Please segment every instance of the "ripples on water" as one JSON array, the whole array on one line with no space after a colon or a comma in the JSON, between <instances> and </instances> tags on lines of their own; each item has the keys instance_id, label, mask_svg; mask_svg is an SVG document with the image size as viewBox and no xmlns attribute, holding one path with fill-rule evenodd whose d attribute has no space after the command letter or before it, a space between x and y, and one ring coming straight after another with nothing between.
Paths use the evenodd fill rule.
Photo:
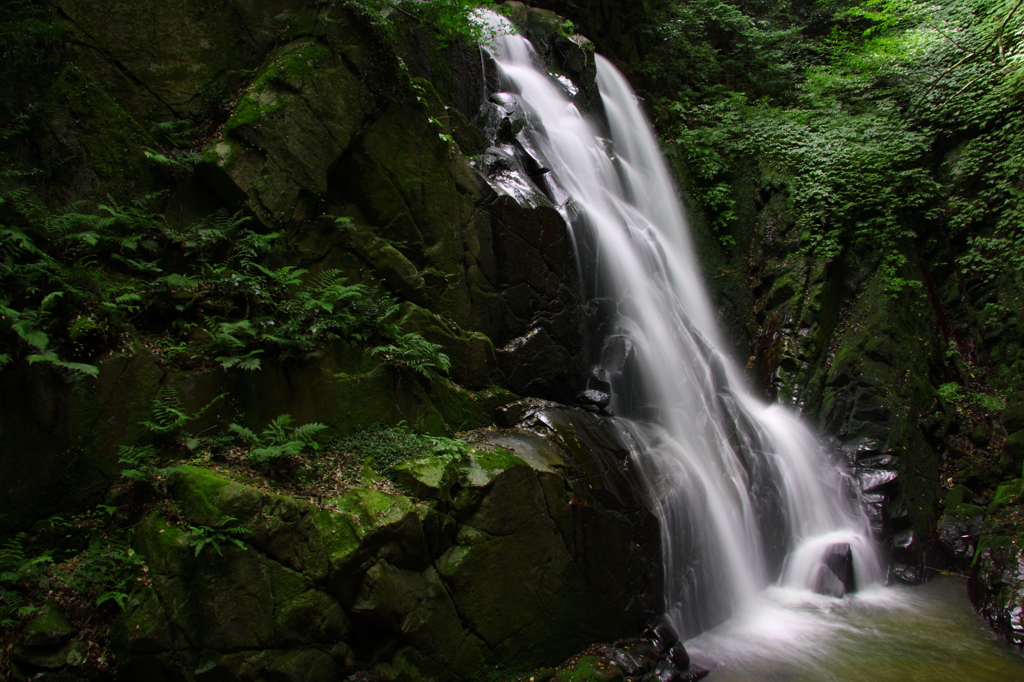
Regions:
<instances>
[{"instance_id":1,"label":"ripples on water","mask_svg":"<svg viewBox=\"0 0 1024 682\"><path fill-rule=\"evenodd\" d=\"M685 643L697 663L710 658L719 663L707 682L1024 682L1024 656L997 636L967 602L965 580L944 575L921 587L876 587L845 599L833 599L808 592L770 587L759 602L720 626Z\"/></svg>"}]
</instances>

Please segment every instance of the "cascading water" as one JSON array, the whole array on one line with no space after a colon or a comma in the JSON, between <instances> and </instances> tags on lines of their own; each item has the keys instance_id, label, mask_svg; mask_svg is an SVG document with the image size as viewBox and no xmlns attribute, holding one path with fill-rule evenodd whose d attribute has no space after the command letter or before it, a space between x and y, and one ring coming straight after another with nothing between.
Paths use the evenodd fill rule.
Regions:
<instances>
[{"instance_id":1,"label":"cascading water","mask_svg":"<svg viewBox=\"0 0 1024 682\"><path fill-rule=\"evenodd\" d=\"M547 172L537 180L597 262L582 268L594 272L593 297L614 302L611 332L607 335L598 371L611 385L611 407L625 436L636 444L636 461L648 486L651 505L661 522L667 616L679 632L690 637L718 623L755 599L773 580L795 588L812 589L825 550L839 542L850 544L857 581L862 587L883 578L870 538L869 526L839 468L830 465L813 435L784 407L763 405L746 391L740 371L725 356L713 312L699 276L683 213L656 139L624 77L606 60L597 56L597 81L607 120L606 135L585 119L572 101L572 86L549 76L528 40L510 32L504 19L489 14L485 19L498 35L488 49L499 66L505 92L497 98L507 110L518 107L528 122L515 139ZM506 191L517 192L511 179Z\"/></svg>"}]
</instances>

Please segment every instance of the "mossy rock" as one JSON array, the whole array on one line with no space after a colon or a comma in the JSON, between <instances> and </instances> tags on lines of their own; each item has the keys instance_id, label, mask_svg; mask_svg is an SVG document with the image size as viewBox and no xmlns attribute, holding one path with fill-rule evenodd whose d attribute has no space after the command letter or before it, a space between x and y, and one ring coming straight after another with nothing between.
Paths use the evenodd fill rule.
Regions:
<instances>
[{"instance_id":1,"label":"mossy rock","mask_svg":"<svg viewBox=\"0 0 1024 682\"><path fill-rule=\"evenodd\" d=\"M1012 458L1018 472L1024 464L1024 429L1012 432L1007 438L1005 448Z\"/></svg>"},{"instance_id":2,"label":"mossy rock","mask_svg":"<svg viewBox=\"0 0 1024 682\"><path fill-rule=\"evenodd\" d=\"M623 673L618 667L611 665L595 656L581 656L570 669L560 671L552 678L552 682L621 682L625 679Z\"/></svg>"},{"instance_id":3,"label":"mossy rock","mask_svg":"<svg viewBox=\"0 0 1024 682\"><path fill-rule=\"evenodd\" d=\"M565 478L569 462L584 455L545 448L532 434L481 430L472 436L480 445L455 465L432 457L409 460L399 470L430 491L427 502L365 486L315 506L289 496L273 494L199 467L183 466L167 471L166 482L182 520L175 523L153 511L136 527L134 546L149 564L152 589L120 617L114 632L128 669L188 673L199 669L235 680L247 666L264 672L293 659L323 670L351 672L355 658L370 662L375 673L392 680L477 679L494 665L509 670L556 663L595 638L614 638L642 621L636 602L636 540L626 517L600 508L596 496L574 506L572 484ZM244 548L229 540L215 548L199 541L217 528L244 542ZM561 429L559 438L583 443L593 436L572 436L569 419L548 418ZM461 490L451 501L441 493L449 488Z\"/></svg>"},{"instance_id":4,"label":"mossy rock","mask_svg":"<svg viewBox=\"0 0 1024 682\"><path fill-rule=\"evenodd\" d=\"M20 638L21 643L29 647L44 646L52 646L62 643L71 637L76 631L67 619L62 609L54 601L47 601L41 609L39 614L26 623Z\"/></svg>"},{"instance_id":5,"label":"mossy rock","mask_svg":"<svg viewBox=\"0 0 1024 682\"><path fill-rule=\"evenodd\" d=\"M264 2L213 6L193 0L170 4L149 0L139 2L118 0L98 5L80 0L59 0L56 4L69 19L74 40L88 47L74 58L89 67L117 97L122 105L142 120L157 120L171 111L176 118L196 118L211 113L241 77L238 71L256 66L261 55L274 41L287 23L285 10L289 4L298 9L299 2Z\"/></svg>"},{"instance_id":6,"label":"mossy rock","mask_svg":"<svg viewBox=\"0 0 1024 682\"><path fill-rule=\"evenodd\" d=\"M412 303L407 302L402 304L397 324L404 333L416 332L429 341L443 346L452 363L450 374L451 378L460 385L470 388L482 388L490 385L495 377L497 362L494 347L486 335L478 332L466 332L448 320Z\"/></svg>"},{"instance_id":7,"label":"mossy rock","mask_svg":"<svg viewBox=\"0 0 1024 682\"><path fill-rule=\"evenodd\" d=\"M258 219L269 226L312 217L314 208L309 201L325 197L328 189L328 173L345 152L366 118L375 109L371 95L360 79L334 50L314 39L299 39L275 49L260 68L252 85L244 92L222 132L222 138L211 143L203 156L204 166L198 169L227 202L232 203L242 197Z\"/></svg>"},{"instance_id":8,"label":"mossy rock","mask_svg":"<svg viewBox=\"0 0 1024 682\"><path fill-rule=\"evenodd\" d=\"M1015 395L1013 399L1001 413L1001 420L1004 427L1008 433L1014 433L1020 431L1024 431L1024 401L1020 401L1021 395Z\"/></svg>"},{"instance_id":9,"label":"mossy rock","mask_svg":"<svg viewBox=\"0 0 1024 682\"><path fill-rule=\"evenodd\" d=\"M452 463L445 458L431 456L414 459L393 467L397 482L415 496L422 499L431 499L436 498L444 501L450 499L450 490L456 479L456 475Z\"/></svg>"}]
</instances>

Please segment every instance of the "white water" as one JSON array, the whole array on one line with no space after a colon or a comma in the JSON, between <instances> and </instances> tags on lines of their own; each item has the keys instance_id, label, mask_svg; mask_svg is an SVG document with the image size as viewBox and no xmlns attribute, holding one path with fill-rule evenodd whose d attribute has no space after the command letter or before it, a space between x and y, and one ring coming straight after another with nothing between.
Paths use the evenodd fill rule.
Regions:
<instances>
[{"instance_id":1,"label":"white water","mask_svg":"<svg viewBox=\"0 0 1024 682\"><path fill-rule=\"evenodd\" d=\"M786 409L757 400L747 391L741 372L725 355L716 321L694 257L685 217L660 149L628 83L608 61L597 56L597 79L607 120L606 133L582 116L566 87L544 70L531 45L518 35L500 35L490 49L501 71L507 93L500 100L519 105L528 123L516 140L551 172L544 175L545 191L572 227L577 243L587 243L596 255L595 296L614 299L614 321L602 356L602 367L612 386L611 406L623 431L636 443L636 458L649 492L651 505L661 522L667 616L682 636L692 636L743 611L756 623L755 606L778 602L764 599L763 591L775 582L774 593L806 593L812 587L825 549L840 541L852 546L857 583L863 588L883 579L867 522L842 475L807 428ZM488 18L500 32L502 18Z\"/></svg>"}]
</instances>

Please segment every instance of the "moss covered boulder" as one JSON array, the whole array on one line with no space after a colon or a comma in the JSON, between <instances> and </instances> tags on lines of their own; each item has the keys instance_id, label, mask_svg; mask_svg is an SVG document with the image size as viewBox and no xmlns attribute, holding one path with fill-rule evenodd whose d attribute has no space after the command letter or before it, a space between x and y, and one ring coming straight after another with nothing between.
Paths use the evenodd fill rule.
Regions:
<instances>
[{"instance_id":1,"label":"moss covered boulder","mask_svg":"<svg viewBox=\"0 0 1024 682\"><path fill-rule=\"evenodd\" d=\"M657 580L638 540L653 539L653 519L641 504L624 466L629 450L598 417L578 410L538 404L527 410L521 428L473 432L473 450L460 456L431 456L408 460L395 471L404 493L371 480L340 497L312 502L271 492L203 468L185 466L167 471L163 480L172 504L149 513L135 530L134 548L146 559L152 587L138 594L115 628L126 679L243 679L273 671L281 680L332 680L364 670L388 680L475 680L488 669L523 670L556 663L591 642L635 634L656 607Z\"/></svg>"}]
</instances>

